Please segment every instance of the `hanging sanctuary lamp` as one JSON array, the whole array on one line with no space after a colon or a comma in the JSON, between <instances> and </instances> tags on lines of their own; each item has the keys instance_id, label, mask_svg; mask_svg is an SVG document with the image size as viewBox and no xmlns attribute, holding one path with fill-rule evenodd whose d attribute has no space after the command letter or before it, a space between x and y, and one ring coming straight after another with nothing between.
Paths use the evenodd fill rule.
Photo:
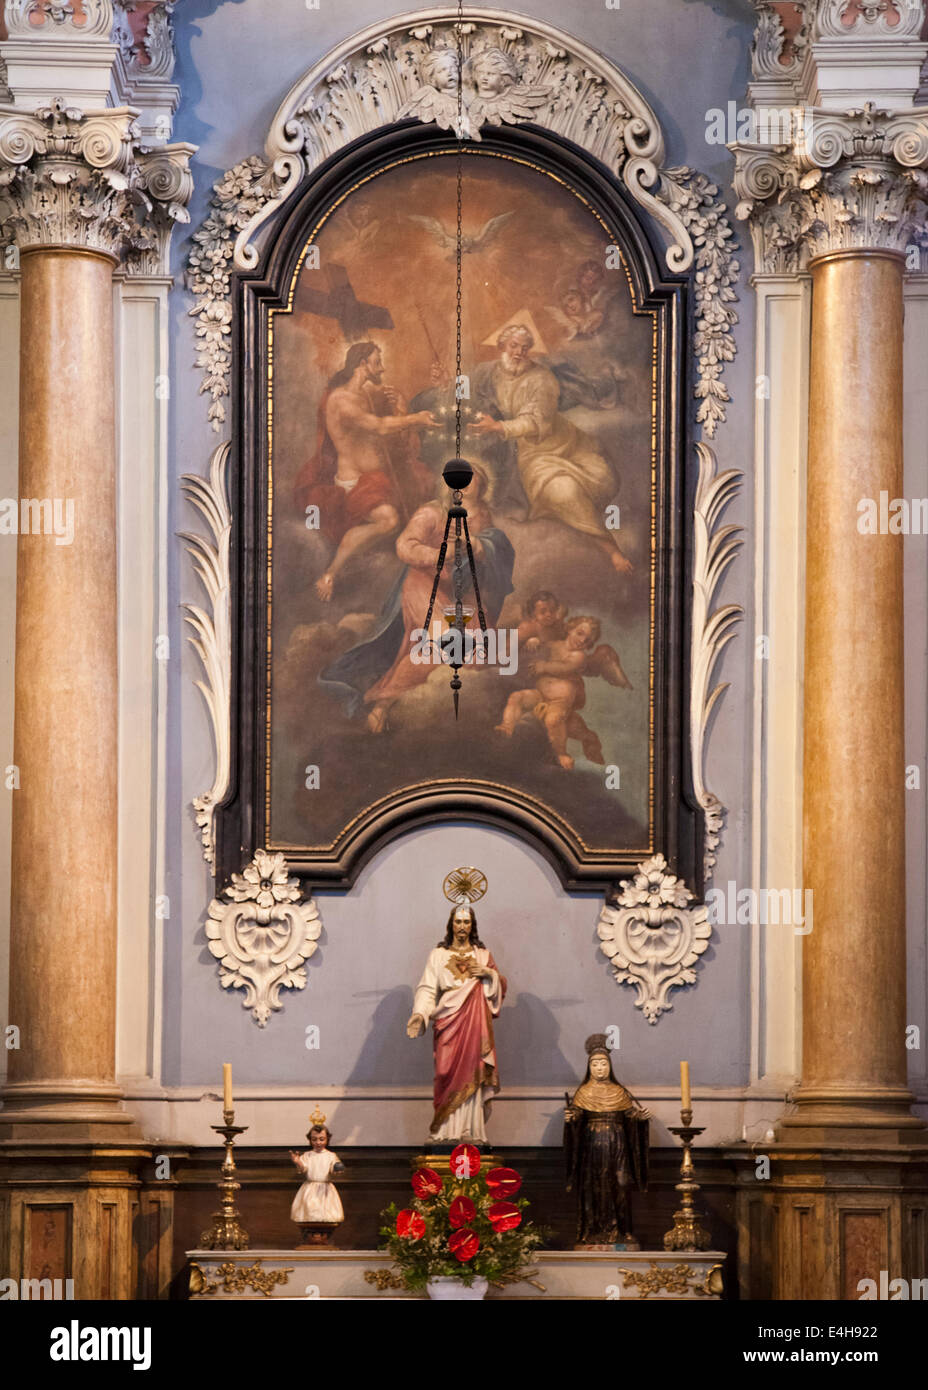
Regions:
<instances>
[{"instance_id":1,"label":"hanging sanctuary lamp","mask_svg":"<svg viewBox=\"0 0 928 1390\"><path fill-rule=\"evenodd\" d=\"M454 555L451 575L453 607L445 607L444 615L448 630L439 641L443 659L452 669L451 687L456 720L458 716L459 694L462 683L459 674L469 650L473 650L473 637L464 630L473 615L473 609L464 605L465 583L465 555L481 632L486 633L487 625L480 594L463 493L473 479L473 466L461 456L462 410L462 210L464 113L463 108L463 25L462 0L459 1L455 28L457 63L456 177L456 310L455 391L455 456L444 465L442 475L452 494L431 591L424 629L429 632L436 597L444 568L452 522L454 526Z\"/></svg>"}]
</instances>

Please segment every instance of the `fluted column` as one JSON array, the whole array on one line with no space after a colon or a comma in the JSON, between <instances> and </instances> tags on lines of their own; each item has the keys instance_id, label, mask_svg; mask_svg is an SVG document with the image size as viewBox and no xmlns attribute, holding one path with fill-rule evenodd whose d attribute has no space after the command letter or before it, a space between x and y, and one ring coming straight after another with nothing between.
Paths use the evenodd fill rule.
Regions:
<instances>
[{"instance_id":1,"label":"fluted column","mask_svg":"<svg viewBox=\"0 0 928 1390\"><path fill-rule=\"evenodd\" d=\"M0 1138L42 1139L63 1123L72 1139L110 1139L129 1123L115 1081L117 796L117 652L116 459L113 270L127 256L156 258L189 188L189 146L140 151L131 107L82 112L60 100L31 114L0 107L0 239L16 241L21 257L20 530L18 549L14 752L20 782L13 799L10 1018L20 1030L0 1113Z\"/></svg>"},{"instance_id":2,"label":"fluted column","mask_svg":"<svg viewBox=\"0 0 928 1390\"><path fill-rule=\"evenodd\" d=\"M928 153L928 110L891 115L868 106L845 115L807 107L797 119L789 148L735 144L739 215L750 223L758 265L770 271L812 271L812 294L808 452L803 723L803 887L812 892L813 930L802 942L802 1071L794 1112L782 1120L783 1135L819 1143L894 1141L923 1125L911 1112L906 1079L905 1018L905 874L903 598L902 535L871 533L862 520L864 499L902 497L902 285L906 249L924 215Z\"/></svg>"}]
</instances>

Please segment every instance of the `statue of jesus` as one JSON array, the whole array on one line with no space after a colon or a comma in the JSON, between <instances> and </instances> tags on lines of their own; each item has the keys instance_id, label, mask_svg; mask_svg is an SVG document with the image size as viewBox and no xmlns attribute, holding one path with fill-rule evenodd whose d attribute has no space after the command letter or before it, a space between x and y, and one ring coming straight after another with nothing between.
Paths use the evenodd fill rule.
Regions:
<instances>
[{"instance_id":1,"label":"statue of jesus","mask_svg":"<svg viewBox=\"0 0 928 1390\"><path fill-rule=\"evenodd\" d=\"M415 994L413 1012L405 1028L410 1039L420 1036L432 1021L434 1042L434 1116L430 1129L431 1142L442 1144L468 1140L477 1144L486 1144L485 1124L492 1097L499 1089L492 1020L498 1014L506 991L506 979L500 975L492 956L477 935L477 921L471 906L463 905L451 911L443 940L431 951Z\"/></svg>"}]
</instances>

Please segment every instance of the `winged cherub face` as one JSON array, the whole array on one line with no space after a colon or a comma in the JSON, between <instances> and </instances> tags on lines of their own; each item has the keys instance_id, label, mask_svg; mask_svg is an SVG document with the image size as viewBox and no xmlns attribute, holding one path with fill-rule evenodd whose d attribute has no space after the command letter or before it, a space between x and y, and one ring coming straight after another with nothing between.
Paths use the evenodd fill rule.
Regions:
<instances>
[{"instance_id":1,"label":"winged cherub face","mask_svg":"<svg viewBox=\"0 0 928 1390\"><path fill-rule=\"evenodd\" d=\"M568 646L574 650L584 650L590 647L598 636L596 626L591 620L583 619L572 626L568 634L567 641Z\"/></svg>"},{"instance_id":2,"label":"winged cherub face","mask_svg":"<svg viewBox=\"0 0 928 1390\"><path fill-rule=\"evenodd\" d=\"M534 606L532 616L541 627L548 627L554 625L559 619L559 613L556 600L546 599L539 599Z\"/></svg>"},{"instance_id":3,"label":"winged cherub face","mask_svg":"<svg viewBox=\"0 0 928 1390\"><path fill-rule=\"evenodd\" d=\"M500 50L489 50L475 56L469 64L471 79L476 87L477 95L483 99L501 96L512 87L516 80L517 73L511 60Z\"/></svg>"},{"instance_id":4,"label":"winged cherub face","mask_svg":"<svg viewBox=\"0 0 928 1390\"><path fill-rule=\"evenodd\" d=\"M452 50L430 55L423 63L421 70L421 77L424 84L432 86L436 91L443 93L456 93L458 75L457 54Z\"/></svg>"}]
</instances>

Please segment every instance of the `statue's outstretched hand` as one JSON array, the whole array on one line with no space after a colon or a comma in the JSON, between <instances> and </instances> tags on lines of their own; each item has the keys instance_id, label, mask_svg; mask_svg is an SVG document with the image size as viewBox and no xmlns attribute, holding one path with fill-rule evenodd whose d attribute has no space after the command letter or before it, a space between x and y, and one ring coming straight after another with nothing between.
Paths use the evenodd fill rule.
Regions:
<instances>
[{"instance_id":1,"label":"statue's outstretched hand","mask_svg":"<svg viewBox=\"0 0 928 1390\"><path fill-rule=\"evenodd\" d=\"M413 1039L421 1035L425 1029L425 1023L423 1017L417 1014L413 1014L406 1025L406 1032L408 1037Z\"/></svg>"}]
</instances>

